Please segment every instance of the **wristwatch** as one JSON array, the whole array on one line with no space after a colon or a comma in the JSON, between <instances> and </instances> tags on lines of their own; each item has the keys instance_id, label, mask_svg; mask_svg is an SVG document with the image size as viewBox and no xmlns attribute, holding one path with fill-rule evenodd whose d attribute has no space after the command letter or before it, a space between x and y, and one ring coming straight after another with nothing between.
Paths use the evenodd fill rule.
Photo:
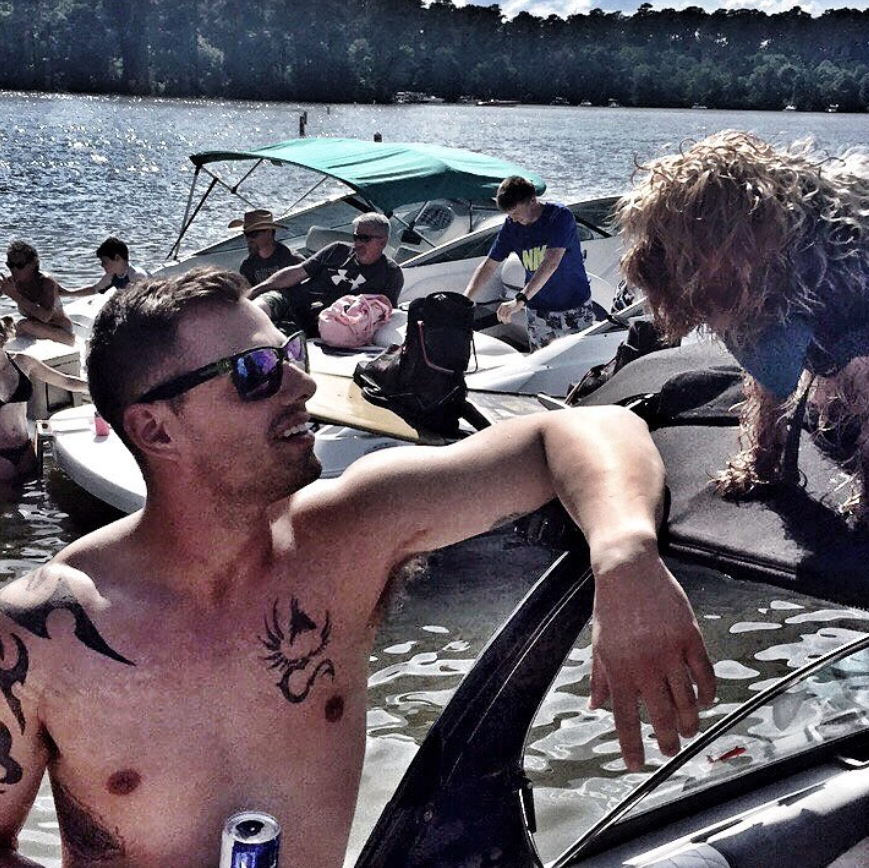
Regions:
<instances>
[{"instance_id":1,"label":"wristwatch","mask_svg":"<svg viewBox=\"0 0 869 868\"><path fill-rule=\"evenodd\" d=\"M521 302L526 306L528 302L528 298L524 292L520 291L515 294L514 300Z\"/></svg>"}]
</instances>

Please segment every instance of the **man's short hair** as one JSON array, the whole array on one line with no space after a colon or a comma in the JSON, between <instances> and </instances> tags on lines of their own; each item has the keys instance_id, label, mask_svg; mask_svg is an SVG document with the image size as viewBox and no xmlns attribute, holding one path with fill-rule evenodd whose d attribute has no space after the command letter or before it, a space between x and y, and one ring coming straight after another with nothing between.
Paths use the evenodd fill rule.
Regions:
<instances>
[{"instance_id":1,"label":"man's short hair","mask_svg":"<svg viewBox=\"0 0 869 868\"><path fill-rule=\"evenodd\" d=\"M163 367L174 350L178 326L184 318L207 306L220 305L229 307L239 304L248 290L247 281L238 274L209 267L202 267L167 278L155 278L132 284L122 293L117 293L105 304L95 320L88 346L87 367L89 390L97 410L109 423L141 464L141 457L129 440L123 427L124 411L142 394L154 385L154 371Z\"/></svg>"},{"instance_id":2,"label":"man's short hair","mask_svg":"<svg viewBox=\"0 0 869 868\"><path fill-rule=\"evenodd\" d=\"M374 234L389 238L390 230L390 220L384 215L377 212L368 212L356 217L353 221L353 225L354 231L362 227L368 227L377 231Z\"/></svg>"},{"instance_id":3,"label":"man's short hair","mask_svg":"<svg viewBox=\"0 0 869 868\"><path fill-rule=\"evenodd\" d=\"M504 179L499 186L496 195L496 204L500 211L507 212L536 195L536 189L533 183L527 179L520 176L511 176Z\"/></svg>"},{"instance_id":4,"label":"man's short hair","mask_svg":"<svg viewBox=\"0 0 869 868\"><path fill-rule=\"evenodd\" d=\"M28 262L37 261L37 271L39 268L39 257L37 251L33 246L26 242L21 240L15 240L10 243L7 249L7 259L11 259L15 261L21 261L22 259Z\"/></svg>"},{"instance_id":5,"label":"man's short hair","mask_svg":"<svg viewBox=\"0 0 869 868\"><path fill-rule=\"evenodd\" d=\"M129 250L127 245L115 236L108 236L100 245L96 251L96 255L99 259L104 257L112 259L118 256L129 263Z\"/></svg>"}]
</instances>

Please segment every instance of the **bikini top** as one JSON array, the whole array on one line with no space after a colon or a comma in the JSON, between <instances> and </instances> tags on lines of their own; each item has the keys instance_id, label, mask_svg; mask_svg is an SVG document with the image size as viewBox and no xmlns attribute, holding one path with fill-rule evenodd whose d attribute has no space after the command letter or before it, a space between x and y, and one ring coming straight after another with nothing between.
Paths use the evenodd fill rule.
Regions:
<instances>
[{"instance_id":1,"label":"bikini top","mask_svg":"<svg viewBox=\"0 0 869 868\"><path fill-rule=\"evenodd\" d=\"M19 376L18 382L14 391L10 397L5 401L0 398L0 409L5 405L28 401L33 392L33 386L29 379L17 365L13 359L9 356L9 361L18 372Z\"/></svg>"}]
</instances>

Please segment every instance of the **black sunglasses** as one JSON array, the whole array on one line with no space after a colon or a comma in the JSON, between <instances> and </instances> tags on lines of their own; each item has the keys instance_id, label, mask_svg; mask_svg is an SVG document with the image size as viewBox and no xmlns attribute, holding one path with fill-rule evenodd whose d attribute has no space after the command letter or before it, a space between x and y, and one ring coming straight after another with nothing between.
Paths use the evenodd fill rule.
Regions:
<instances>
[{"instance_id":1,"label":"black sunglasses","mask_svg":"<svg viewBox=\"0 0 869 868\"><path fill-rule=\"evenodd\" d=\"M230 374L240 400L249 402L268 398L277 393L281 386L285 361L303 370L308 371L308 360L306 339L303 331L297 331L291 335L282 347L261 347L250 349L230 357L224 358L195 370L178 376L147 391L134 403L150 403L174 398L217 376Z\"/></svg>"},{"instance_id":2,"label":"black sunglasses","mask_svg":"<svg viewBox=\"0 0 869 868\"><path fill-rule=\"evenodd\" d=\"M387 237L383 235L374 235L363 233L353 233L353 240L361 243L366 244L375 239L383 239Z\"/></svg>"},{"instance_id":3,"label":"black sunglasses","mask_svg":"<svg viewBox=\"0 0 869 868\"><path fill-rule=\"evenodd\" d=\"M19 261L15 261L7 260L6 264L9 269L23 269L29 264L31 260Z\"/></svg>"}]
</instances>

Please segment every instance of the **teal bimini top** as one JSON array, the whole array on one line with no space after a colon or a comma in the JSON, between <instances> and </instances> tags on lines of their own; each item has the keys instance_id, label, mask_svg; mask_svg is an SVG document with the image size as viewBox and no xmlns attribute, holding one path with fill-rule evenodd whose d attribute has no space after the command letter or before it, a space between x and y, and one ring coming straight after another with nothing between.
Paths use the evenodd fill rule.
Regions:
<instances>
[{"instance_id":1,"label":"teal bimini top","mask_svg":"<svg viewBox=\"0 0 869 868\"><path fill-rule=\"evenodd\" d=\"M265 160L304 167L336 179L356 191L380 211L390 212L397 206L434 199L456 199L482 202L493 199L500 183L506 176L519 175L531 181L540 195L547 188L541 177L519 165L471 151L427 144L390 143L341 138L303 138L283 142L249 151L211 151L191 155L190 160L199 168L209 163L220 161Z\"/></svg>"}]
</instances>

